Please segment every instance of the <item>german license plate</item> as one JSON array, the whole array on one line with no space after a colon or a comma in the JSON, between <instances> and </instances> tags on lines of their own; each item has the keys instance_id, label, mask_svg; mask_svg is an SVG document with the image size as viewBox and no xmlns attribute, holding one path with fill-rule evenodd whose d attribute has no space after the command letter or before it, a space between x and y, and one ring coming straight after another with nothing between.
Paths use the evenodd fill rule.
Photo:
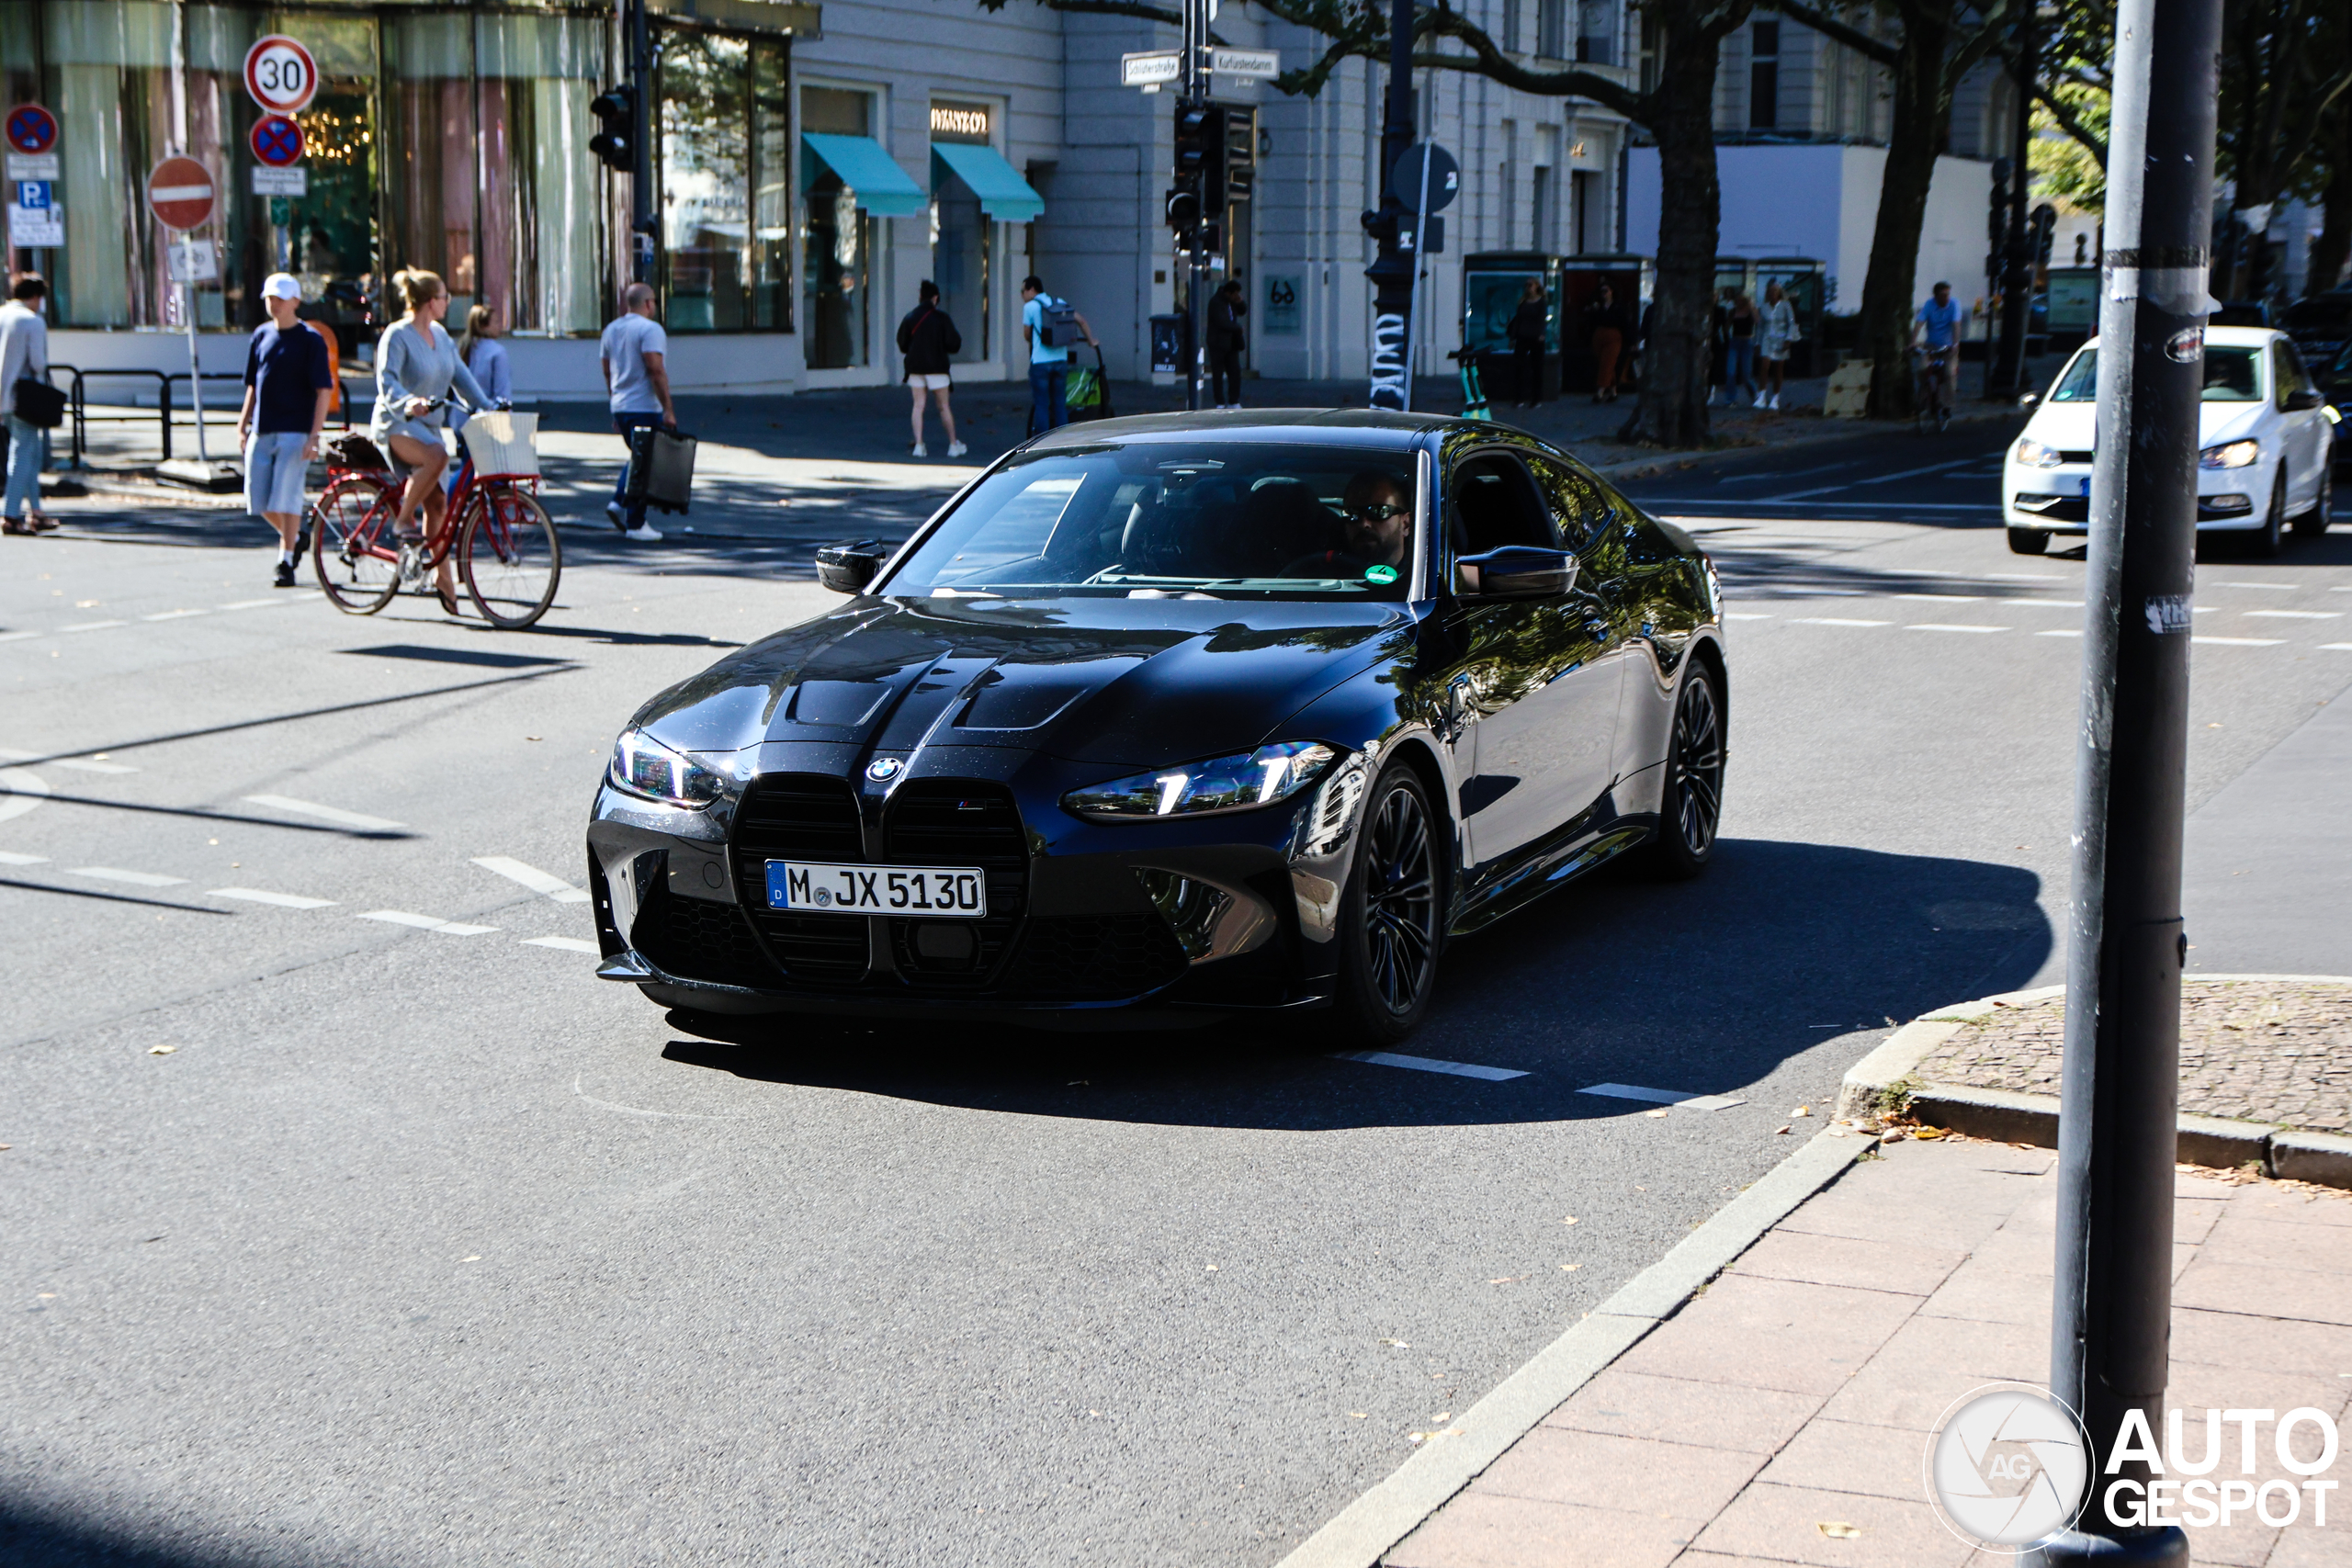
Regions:
<instances>
[{"instance_id":1,"label":"german license plate","mask_svg":"<svg viewBox=\"0 0 2352 1568\"><path fill-rule=\"evenodd\" d=\"M764 863L768 902L772 908L791 912L978 919L987 915L985 873L976 868L921 868L821 863L770 860Z\"/></svg>"}]
</instances>

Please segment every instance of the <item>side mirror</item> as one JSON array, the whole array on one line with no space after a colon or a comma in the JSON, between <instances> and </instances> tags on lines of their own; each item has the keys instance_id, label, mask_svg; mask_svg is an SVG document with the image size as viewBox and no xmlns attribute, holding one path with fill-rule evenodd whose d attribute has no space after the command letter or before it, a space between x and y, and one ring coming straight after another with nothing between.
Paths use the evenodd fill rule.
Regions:
<instances>
[{"instance_id":1,"label":"side mirror","mask_svg":"<svg viewBox=\"0 0 2352 1568\"><path fill-rule=\"evenodd\" d=\"M849 594L863 593L890 553L892 547L870 539L820 547L815 562L820 584L831 591Z\"/></svg>"},{"instance_id":2,"label":"side mirror","mask_svg":"<svg viewBox=\"0 0 2352 1568\"><path fill-rule=\"evenodd\" d=\"M2302 389L2289 392L2283 405L2284 412L2302 412L2319 408L2324 404L2324 399L2322 393L2313 389Z\"/></svg>"},{"instance_id":3,"label":"side mirror","mask_svg":"<svg viewBox=\"0 0 2352 1568\"><path fill-rule=\"evenodd\" d=\"M1456 558L1455 568L1457 592L1466 598L1502 599L1550 597L1567 592L1577 578L1578 564L1574 555L1556 549L1522 546L1507 546L1477 556Z\"/></svg>"},{"instance_id":4,"label":"side mirror","mask_svg":"<svg viewBox=\"0 0 2352 1568\"><path fill-rule=\"evenodd\" d=\"M2018 398L2018 406L2023 409L2030 410L2038 406L2041 400L2041 394L2037 392L2028 392Z\"/></svg>"}]
</instances>

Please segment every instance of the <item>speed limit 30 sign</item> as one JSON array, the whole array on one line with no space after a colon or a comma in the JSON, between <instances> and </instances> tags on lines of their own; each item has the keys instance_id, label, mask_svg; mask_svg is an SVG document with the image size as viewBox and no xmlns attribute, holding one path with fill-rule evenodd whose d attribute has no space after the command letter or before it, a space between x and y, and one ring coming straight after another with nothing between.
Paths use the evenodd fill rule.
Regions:
<instances>
[{"instance_id":1,"label":"speed limit 30 sign","mask_svg":"<svg viewBox=\"0 0 2352 1568\"><path fill-rule=\"evenodd\" d=\"M283 35L267 35L254 42L243 63L243 79L249 94L259 107L275 114L291 116L310 105L318 86L318 69L311 54L300 41Z\"/></svg>"}]
</instances>

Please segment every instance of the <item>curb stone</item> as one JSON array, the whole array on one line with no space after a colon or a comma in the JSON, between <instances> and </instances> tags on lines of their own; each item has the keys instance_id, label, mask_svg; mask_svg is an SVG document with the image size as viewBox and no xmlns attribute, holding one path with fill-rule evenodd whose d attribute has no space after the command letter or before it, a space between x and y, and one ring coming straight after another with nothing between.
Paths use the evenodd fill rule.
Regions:
<instances>
[{"instance_id":1,"label":"curb stone","mask_svg":"<svg viewBox=\"0 0 2352 1568\"><path fill-rule=\"evenodd\" d=\"M1281 1561L1277 1568L1362 1568L1376 1562L1578 1389L1636 1343L1778 1223L1843 1172L1873 1142L1832 1126L1816 1134L1509 1377Z\"/></svg>"},{"instance_id":2,"label":"curb stone","mask_svg":"<svg viewBox=\"0 0 2352 1568\"><path fill-rule=\"evenodd\" d=\"M1964 1027L2007 1009L2064 995L2064 986L2052 986L1994 996L1938 1010L1909 1022L1849 1070L1841 1086L1836 1114L1843 1121L1863 1122L1902 1105L1923 1122L1975 1136L2056 1148L2061 1100L2052 1096L1923 1080L1915 1077L1920 1063ZM2280 1128L2272 1124L2183 1112L2177 1116L2177 1160L2223 1170L2256 1163L2267 1175L2352 1190L2352 1137ZM2215 982L2291 981L2352 984L2346 977L2241 974L2195 975L2194 979Z\"/></svg>"}]
</instances>

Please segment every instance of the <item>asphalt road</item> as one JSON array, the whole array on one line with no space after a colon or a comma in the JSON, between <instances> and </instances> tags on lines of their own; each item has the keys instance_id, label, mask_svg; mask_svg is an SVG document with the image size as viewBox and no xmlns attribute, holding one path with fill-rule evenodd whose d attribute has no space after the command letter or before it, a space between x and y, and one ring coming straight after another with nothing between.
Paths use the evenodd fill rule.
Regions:
<instances>
[{"instance_id":1,"label":"asphalt road","mask_svg":"<svg viewBox=\"0 0 2352 1568\"><path fill-rule=\"evenodd\" d=\"M367 621L267 587L254 526L215 518L89 523L1 551L0 919L7 932L0 1079L0 1261L13 1302L0 1332L0 1559L29 1563L1271 1563L1412 1452L1411 1436L1467 1405L1769 1168L1891 1021L2059 975L2081 562L2007 555L1990 502L2002 426L1671 466L1634 490L1706 537L1732 592L1731 773L1722 859L1694 885L1604 874L1453 949L1419 1055L1525 1071L1499 1082L1333 1060L1322 1030L1092 1038L813 1029L763 1048L685 1037L633 991L591 979L586 907L525 885L580 881L584 810L614 731L643 695L821 602L784 536L623 553L582 528L560 607L532 634L494 635L410 598ZM2352 552L2346 530L2270 562L2200 568L2190 805L2213 801L2352 679ZM1670 1112L1577 1091L1603 1081L1743 1097L1731 1110Z\"/></svg>"}]
</instances>

